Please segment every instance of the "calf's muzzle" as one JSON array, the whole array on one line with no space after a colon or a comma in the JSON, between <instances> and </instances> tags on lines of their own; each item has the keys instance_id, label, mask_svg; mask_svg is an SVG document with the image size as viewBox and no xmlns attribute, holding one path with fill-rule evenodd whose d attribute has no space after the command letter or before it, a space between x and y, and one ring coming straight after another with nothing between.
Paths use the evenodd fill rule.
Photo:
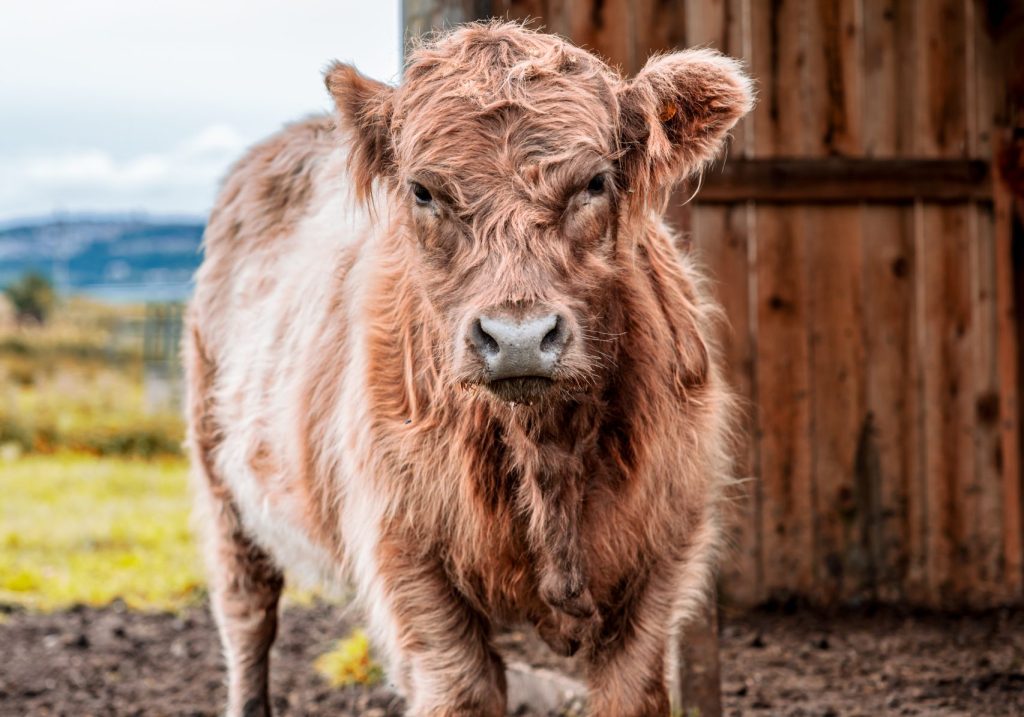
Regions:
<instances>
[{"instance_id":1,"label":"calf's muzzle","mask_svg":"<svg viewBox=\"0 0 1024 717\"><path fill-rule=\"evenodd\" d=\"M522 379L538 379L549 381L553 378L561 356L570 338L567 318L555 312L541 311L520 317L514 317L495 312L485 313L470 323L468 342L483 362L488 387L500 382Z\"/></svg>"}]
</instances>

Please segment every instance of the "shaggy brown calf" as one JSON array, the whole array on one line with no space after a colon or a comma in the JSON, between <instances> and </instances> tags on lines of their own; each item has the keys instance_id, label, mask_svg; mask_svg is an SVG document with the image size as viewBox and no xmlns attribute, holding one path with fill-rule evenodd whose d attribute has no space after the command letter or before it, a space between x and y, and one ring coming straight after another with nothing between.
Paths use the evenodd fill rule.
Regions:
<instances>
[{"instance_id":1,"label":"shaggy brown calf","mask_svg":"<svg viewBox=\"0 0 1024 717\"><path fill-rule=\"evenodd\" d=\"M589 672L591 715L667 715L666 650L673 632L695 612L709 582L720 541L721 498L730 471L726 445L732 410L709 337L715 312L692 265L673 250L673 235L660 219L670 185L714 157L727 132L751 105L750 85L734 61L710 51L684 51L655 58L633 79L625 80L597 58L559 39L510 24L470 25L415 49L397 89L365 78L350 66L334 65L325 78L339 114L295 124L245 156L229 177L206 230L206 252L189 318L190 440L208 535L213 602L229 664L231 715L267 713L267 672L283 570L356 585L373 632L413 716L502 715L505 709L504 669L490 641L496 625L528 620L558 653L582 652Z\"/></svg>"}]
</instances>

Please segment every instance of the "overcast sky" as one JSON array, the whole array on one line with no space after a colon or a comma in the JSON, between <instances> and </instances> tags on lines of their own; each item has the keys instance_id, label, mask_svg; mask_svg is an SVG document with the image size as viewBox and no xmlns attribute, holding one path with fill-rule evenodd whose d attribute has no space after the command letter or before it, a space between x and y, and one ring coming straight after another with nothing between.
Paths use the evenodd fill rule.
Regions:
<instances>
[{"instance_id":1,"label":"overcast sky","mask_svg":"<svg viewBox=\"0 0 1024 717\"><path fill-rule=\"evenodd\" d=\"M0 221L55 212L144 212L202 215L211 207L217 184L229 165L247 145L294 119L331 108L320 74L332 58L354 62L365 74L391 82L398 77L400 36L398 0L12 0L3 2L0 46Z\"/></svg>"}]
</instances>

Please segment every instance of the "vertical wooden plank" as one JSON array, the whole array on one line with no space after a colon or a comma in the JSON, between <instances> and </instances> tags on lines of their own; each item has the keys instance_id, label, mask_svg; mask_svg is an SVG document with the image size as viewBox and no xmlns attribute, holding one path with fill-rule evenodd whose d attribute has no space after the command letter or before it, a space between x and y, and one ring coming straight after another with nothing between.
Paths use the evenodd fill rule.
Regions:
<instances>
[{"instance_id":1,"label":"vertical wooden plank","mask_svg":"<svg viewBox=\"0 0 1024 717\"><path fill-rule=\"evenodd\" d=\"M924 555L918 536L923 536L923 529L914 530L911 523L913 486L921 484L917 412L917 382L913 335L915 262L913 238L913 211L903 207L866 206L863 210L863 289L865 360L865 423L861 456L862 466L872 478L877 501L871 525L875 556L876 595L881 601L896 602L904 599L913 555ZM860 109L864 155L892 158L905 146L905 111L903 99L911 89L912 74L908 70L915 50L907 4L889 0L863 0L863 95ZM923 560L916 563L923 572Z\"/></svg>"},{"instance_id":2,"label":"vertical wooden plank","mask_svg":"<svg viewBox=\"0 0 1024 717\"><path fill-rule=\"evenodd\" d=\"M679 688L679 703L673 713L685 716L720 717L722 713L722 704L720 668L718 644L718 622L717 601L713 596L705 606L704 613L683 636L680 654Z\"/></svg>"},{"instance_id":3,"label":"vertical wooden plank","mask_svg":"<svg viewBox=\"0 0 1024 717\"><path fill-rule=\"evenodd\" d=\"M930 602L950 606L964 601L971 580L961 550L968 527L964 517L974 513L977 495L972 485L976 468L974 459L972 342L976 328L972 323L971 272L968 207L955 206L923 206L918 213L919 233L928 239L918 246L918 256L922 322L918 327L923 373L925 472L928 483L927 510L927 567ZM938 0L915 3L915 27L917 34L916 73L913 100L915 119L915 153L927 157L965 156L967 149L967 61L965 0Z\"/></svg>"},{"instance_id":4,"label":"vertical wooden plank","mask_svg":"<svg viewBox=\"0 0 1024 717\"><path fill-rule=\"evenodd\" d=\"M808 302L806 237L801 226L785 208L762 206L756 212L757 254L755 267L758 357L754 375L758 389L757 434L760 439L762 502L762 545L764 590L769 597L786 598L793 594L812 595L817 551L812 530L813 506L811 485L809 344L807 330L807 310Z\"/></svg>"},{"instance_id":5,"label":"vertical wooden plank","mask_svg":"<svg viewBox=\"0 0 1024 717\"><path fill-rule=\"evenodd\" d=\"M689 2L661 2L657 0L641 0L633 5L636 7L636 50L639 62L642 65L650 55L660 51L672 50L685 48L688 44L686 37L686 14L688 7L693 4Z\"/></svg>"},{"instance_id":6,"label":"vertical wooden plank","mask_svg":"<svg viewBox=\"0 0 1024 717\"><path fill-rule=\"evenodd\" d=\"M1022 485L1020 407L1020 361L1018 340L1020 309L1017 305L1018 289L1016 282L1013 252L1013 196L997 168L994 186L994 244L996 273L998 349L1000 453L1003 548L1005 601L1019 603L1024 596L1024 500ZM996 141L997 154L1002 142Z\"/></svg>"},{"instance_id":7,"label":"vertical wooden plank","mask_svg":"<svg viewBox=\"0 0 1024 717\"><path fill-rule=\"evenodd\" d=\"M874 512L876 483L871 466L858 459L869 444L872 427L866 423L863 404L864 364L861 298L862 267L860 210L857 206L823 210L805 210L809 231L807 259L810 265L811 396L813 434L812 469L815 486L816 599L828 605L868 594L873 598L874 572L873 554L869 540Z\"/></svg>"},{"instance_id":8,"label":"vertical wooden plank","mask_svg":"<svg viewBox=\"0 0 1024 717\"><path fill-rule=\"evenodd\" d=\"M874 523L877 557L875 565L877 598L885 602L899 602L916 591L910 584L912 558L924 555L923 523L912 520L912 511L923 501L921 464L919 447L918 392L919 376L913 330L915 310L914 284L916 272L912 213L903 207L873 207L865 212L863 231L863 277L867 424L863 438L861 458L865 470L873 471L877 506ZM910 503L913 494L921 499L913 508ZM923 560L917 563L923 575Z\"/></svg>"},{"instance_id":9,"label":"vertical wooden plank","mask_svg":"<svg viewBox=\"0 0 1024 717\"><path fill-rule=\"evenodd\" d=\"M902 107L901 91L905 89L901 81L901 69L912 54L913 47L906 47L913 36L907 32L908 28L901 23L896 0L863 0L863 74L864 94L859 112L863 131L863 153L866 157L889 158L895 157L900 146L900 118Z\"/></svg>"},{"instance_id":10,"label":"vertical wooden plank","mask_svg":"<svg viewBox=\"0 0 1024 717\"><path fill-rule=\"evenodd\" d=\"M910 110L915 120L914 151L920 157L961 157L967 154L967 79L966 4L971 0L916 0L913 6L915 11L914 28L917 34L915 60L915 85Z\"/></svg>"},{"instance_id":11,"label":"vertical wooden plank","mask_svg":"<svg viewBox=\"0 0 1024 717\"><path fill-rule=\"evenodd\" d=\"M727 208L698 206L694 211L694 253L712 278L714 291L723 308L727 321L719 339L730 385L744 399L744 407L749 413L745 416L744 429L746 444L739 457L738 474L743 480L733 497L736 508L732 550L722 569L722 581L725 600L735 604L754 605L763 599L760 553L760 486L755 477L752 426L752 388L753 343L748 311L748 240L747 211L745 206Z\"/></svg>"},{"instance_id":12,"label":"vertical wooden plank","mask_svg":"<svg viewBox=\"0 0 1024 717\"><path fill-rule=\"evenodd\" d=\"M776 13L766 2L751 2L747 10L749 21L750 66L752 75L757 78L758 100L747 120L752 128L750 155L762 158L776 155L777 122L781 109L777 89L779 85L780 62L778 44L779 24L776 20Z\"/></svg>"},{"instance_id":13,"label":"vertical wooden plank","mask_svg":"<svg viewBox=\"0 0 1024 717\"><path fill-rule=\"evenodd\" d=\"M971 529L967 535L971 585L969 600L973 607L986 607L1003 603L1013 598L1012 576L1008 573L1005 534L1005 519L1014 521L1015 517L1004 514L1005 497L1002 413L1003 390L1010 390L1006 399L1015 404L1015 379L1004 388L1000 368L1001 329L998 302L997 238L992 208L974 202L969 208L971 238L974 316L977 333L974 361L975 381L975 477L970 487L977 499L970 520ZM992 159L996 83L1006 79L996 61L994 44L985 27L984 8L968 3L966 7L967 31L967 62L969 97L967 124L968 154L973 157ZM997 171L995 193L998 213L999 176ZM1008 254L1005 260L1009 263L1013 260Z\"/></svg>"},{"instance_id":14,"label":"vertical wooden plank","mask_svg":"<svg viewBox=\"0 0 1024 717\"><path fill-rule=\"evenodd\" d=\"M756 328L757 359L754 374L758 401L756 419L761 485L761 548L764 592L768 597L784 598L794 595L810 595L814 584L815 546L812 526L813 506L811 477L809 344L807 330L807 274L805 228L788 207L757 206L754 213L751 278L752 303L751 320ZM798 0L783 0L773 4L754 2L749 5L752 74L759 79L759 103L753 114L753 155L760 157L801 155L804 125L800 93L800 69L804 62L799 44L802 8Z\"/></svg>"},{"instance_id":15,"label":"vertical wooden plank","mask_svg":"<svg viewBox=\"0 0 1024 717\"><path fill-rule=\"evenodd\" d=\"M858 461L858 449L867 432L864 407L864 368L861 296L862 268L861 239L861 207L807 207L800 210L807 234L810 275L809 309L813 494L814 512L816 601L831 605L873 591L874 571L870 539L876 500L874 475ZM854 0L825 3L809 2L804 7L806 30L800 39L805 57L804 116L809 130L804 139L806 153L811 156L860 154L861 141L861 6Z\"/></svg>"},{"instance_id":16,"label":"vertical wooden plank","mask_svg":"<svg viewBox=\"0 0 1024 717\"><path fill-rule=\"evenodd\" d=\"M805 155L810 130L804 114L806 102L802 88L807 62L800 39L806 28L804 0L780 0L773 4L755 2L751 3L751 30L753 38L753 75L759 78L759 101L754 110L756 141L756 157L780 156L787 157Z\"/></svg>"},{"instance_id":17,"label":"vertical wooden plank","mask_svg":"<svg viewBox=\"0 0 1024 717\"><path fill-rule=\"evenodd\" d=\"M802 12L805 28L802 38L804 88L801 95L807 115L806 120L815 130L805 135L805 151L811 156L833 155L858 156L862 153L861 98L862 0L833 0L829 2L806 0Z\"/></svg>"},{"instance_id":18,"label":"vertical wooden plank","mask_svg":"<svg viewBox=\"0 0 1024 717\"><path fill-rule=\"evenodd\" d=\"M970 252L965 208L955 207L924 207L922 215L924 243L918 248L921 267L918 279L922 282L921 351L923 369L924 431L926 445L925 470L928 477L928 524L927 563L930 601L940 606L954 606L962 602L968 583L964 561L969 558L963 551L966 516L970 514L976 498L966 487L975 475L973 434L972 347L973 339Z\"/></svg>"},{"instance_id":19,"label":"vertical wooden plank","mask_svg":"<svg viewBox=\"0 0 1024 717\"><path fill-rule=\"evenodd\" d=\"M972 321L976 328L973 359L974 381L974 475L967 485L975 500L971 503L972 513L964 518L969 527L964 536L967 559L968 599L971 607L989 607L1002 603L1006 594L1003 534L1003 506L1002 493L999 367L998 362L998 318L996 304L995 238L991 210L976 205L969 208L973 314Z\"/></svg>"},{"instance_id":20,"label":"vertical wooden plank","mask_svg":"<svg viewBox=\"0 0 1024 717\"><path fill-rule=\"evenodd\" d=\"M632 4L626 0L548 0L543 23L547 31L563 35L579 45L597 54L627 75L635 73L639 69L636 48L635 12Z\"/></svg>"}]
</instances>

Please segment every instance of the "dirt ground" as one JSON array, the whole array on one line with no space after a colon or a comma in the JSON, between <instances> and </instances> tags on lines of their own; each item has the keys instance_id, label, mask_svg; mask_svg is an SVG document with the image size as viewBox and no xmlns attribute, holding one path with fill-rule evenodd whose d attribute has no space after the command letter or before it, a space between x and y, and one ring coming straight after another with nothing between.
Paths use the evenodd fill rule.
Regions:
<instances>
[{"instance_id":1,"label":"dirt ground","mask_svg":"<svg viewBox=\"0 0 1024 717\"><path fill-rule=\"evenodd\" d=\"M918 616L884 612L829 617L804 613L759 613L727 617L722 632L722 663L725 712L729 715L970 715L975 716L1024 715L1024 612L1001 612L965 617ZM197 608L180 615L135 613L117 604L102 609L78 608L49 615L8 609L0 621L0 715L215 715L224 698L223 675L216 632L205 610ZM328 606L286 609L274 655L273 698L278 714L389 717L402 714L402 703L384 687L333 689L313 671L312 661L350 628L346 617ZM544 648L519 634L503 639L504 649L515 659L556 666Z\"/></svg>"},{"instance_id":2,"label":"dirt ground","mask_svg":"<svg viewBox=\"0 0 1024 717\"><path fill-rule=\"evenodd\" d=\"M880 611L829 617L804 613L756 613L723 621L721 655L724 705L726 715L843 716L907 715L991 717L1024 715L1024 612L994 612L983 615L952 617Z\"/></svg>"}]
</instances>

